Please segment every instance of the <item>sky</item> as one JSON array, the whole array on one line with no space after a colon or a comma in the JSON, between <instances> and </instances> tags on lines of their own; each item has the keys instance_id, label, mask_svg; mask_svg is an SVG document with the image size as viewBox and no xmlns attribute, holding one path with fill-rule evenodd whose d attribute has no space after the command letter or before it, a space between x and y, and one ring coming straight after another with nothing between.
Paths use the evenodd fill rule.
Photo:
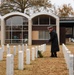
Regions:
<instances>
[{"instance_id":1,"label":"sky","mask_svg":"<svg viewBox=\"0 0 74 75\"><path fill-rule=\"evenodd\" d=\"M55 6L60 6L64 4L71 4L71 5L74 10L74 0L50 0L52 4L57 5Z\"/></svg>"}]
</instances>

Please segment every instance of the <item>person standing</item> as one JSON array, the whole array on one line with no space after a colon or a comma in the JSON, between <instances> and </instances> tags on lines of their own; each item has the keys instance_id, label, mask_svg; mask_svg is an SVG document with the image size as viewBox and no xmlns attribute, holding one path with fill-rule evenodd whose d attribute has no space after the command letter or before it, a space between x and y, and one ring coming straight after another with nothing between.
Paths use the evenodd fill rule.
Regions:
<instances>
[{"instance_id":1,"label":"person standing","mask_svg":"<svg viewBox=\"0 0 74 75\"><path fill-rule=\"evenodd\" d=\"M46 28L48 29L50 36L50 40L49 38L48 42L51 42L51 56L49 57L57 57L57 53L59 50L58 39L56 31L54 30L54 26L50 26Z\"/></svg>"}]
</instances>

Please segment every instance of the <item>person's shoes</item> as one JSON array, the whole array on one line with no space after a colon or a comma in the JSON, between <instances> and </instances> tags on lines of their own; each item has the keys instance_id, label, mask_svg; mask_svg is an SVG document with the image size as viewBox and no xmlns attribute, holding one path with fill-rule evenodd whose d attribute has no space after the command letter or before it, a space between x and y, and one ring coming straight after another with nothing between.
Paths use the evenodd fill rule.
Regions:
<instances>
[{"instance_id":1,"label":"person's shoes","mask_svg":"<svg viewBox=\"0 0 74 75\"><path fill-rule=\"evenodd\" d=\"M56 57L57 59L57 56L53 56Z\"/></svg>"},{"instance_id":2,"label":"person's shoes","mask_svg":"<svg viewBox=\"0 0 74 75\"><path fill-rule=\"evenodd\" d=\"M38 56L38 58L43 58L42 54L41 56Z\"/></svg>"},{"instance_id":3,"label":"person's shoes","mask_svg":"<svg viewBox=\"0 0 74 75\"><path fill-rule=\"evenodd\" d=\"M38 58L43 58L43 55L38 55Z\"/></svg>"},{"instance_id":4,"label":"person's shoes","mask_svg":"<svg viewBox=\"0 0 74 75\"><path fill-rule=\"evenodd\" d=\"M53 57L55 56L51 56L49 57Z\"/></svg>"},{"instance_id":5,"label":"person's shoes","mask_svg":"<svg viewBox=\"0 0 74 75\"><path fill-rule=\"evenodd\" d=\"M49 56L52 57L57 58L57 56Z\"/></svg>"}]
</instances>

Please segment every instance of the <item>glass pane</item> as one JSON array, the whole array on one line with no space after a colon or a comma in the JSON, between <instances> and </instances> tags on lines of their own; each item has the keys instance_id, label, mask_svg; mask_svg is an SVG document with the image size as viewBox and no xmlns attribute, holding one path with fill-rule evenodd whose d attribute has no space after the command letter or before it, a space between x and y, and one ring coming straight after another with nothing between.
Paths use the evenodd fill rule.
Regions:
<instances>
[{"instance_id":1,"label":"glass pane","mask_svg":"<svg viewBox=\"0 0 74 75\"><path fill-rule=\"evenodd\" d=\"M11 32L10 31L6 31L6 39L11 39Z\"/></svg>"},{"instance_id":2,"label":"glass pane","mask_svg":"<svg viewBox=\"0 0 74 75\"><path fill-rule=\"evenodd\" d=\"M47 31L39 31L39 39L44 40L46 40L50 38L49 32Z\"/></svg>"},{"instance_id":3,"label":"glass pane","mask_svg":"<svg viewBox=\"0 0 74 75\"><path fill-rule=\"evenodd\" d=\"M28 32L23 32L23 43L28 43Z\"/></svg>"},{"instance_id":4,"label":"glass pane","mask_svg":"<svg viewBox=\"0 0 74 75\"><path fill-rule=\"evenodd\" d=\"M16 40L17 39L22 39L22 32L20 31L18 32L12 32L12 39Z\"/></svg>"},{"instance_id":5,"label":"glass pane","mask_svg":"<svg viewBox=\"0 0 74 75\"><path fill-rule=\"evenodd\" d=\"M22 26L12 26L12 30L22 30Z\"/></svg>"},{"instance_id":6,"label":"glass pane","mask_svg":"<svg viewBox=\"0 0 74 75\"><path fill-rule=\"evenodd\" d=\"M11 42L10 38L9 40L5 40L6 45L7 43L11 43Z\"/></svg>"},{"instance_id":7,"label":"glass pane","mask_svg":"<svg viewBox=\"0 0 74 75\"><path fill-rule=\"evenodd\" d=\"M66 28L66 34L72 34L72 28Z\"/></svg>"},{"instance_id":8,"label":"glass pane","mask_svg":"<svg viewBox=\"0 0 74 75\"><path fill-rule=\"evenodd\" d=\"M45 33L45 39L49 39L50 37L49 32L47 30Z\"/></svg>"},{"instance_id":9,"label":"glass pane","mask_svg":"<svg viewBox=\"0 0 74 75\"><path fill-rule=\"evenodd\" d=\"M45 35L45 31L43 31L43 38L44 40L46 36Z\"/></svg>"},{"instance_id":10,"label":"glass pane","mask_svg":"<svg viewBox=\"0 0 74 75\"><path fill-rule=\"evenodd\" d=\"M11 26L6 26L6 30L11 30Z\"/></svg>"},{"instance_id":11,"label":"glass pane","mask_svg":"<svg viewBox=\"0 0 74 75\"><path fill-rule=\"evenodd\" d=\"M39 31L39 39L43 39L43 31Z\"/></svg>"},{"instance_id":12,"label":"glass pane","mask_svg":"<svg viewBox=\"0 0 74 75\"><path fill-rule=\"evenodd\" d=\"M23 25L26 26L28 25L28 22L23 22Z\"/></svg>"},{"instance_id":13,"label":"glass pane","mask_svg":"<svg viewBox=\"0 0 74 75\"><path fill-rule=\"evenodd\" d=\"M10 18L6 20L6 26L11 26L12 24L12 18Z\"/></svg>"},{"instance_id":14,"label":"glass pane","mask_svg":"<svg viewBox=\"0 0 74 75\"><path fill-rule=\"evenodd\" d=\"M18 39L12 39L12 43L22 43L22 40Z\"/></svg>"},{"instance_id":15,"label":"glass pane","mask_svg":"<svg viewBox=\"0 0 74 75\"><path fill-rule=\"evenodd\" d=\"M33 25L38 25L38 17L37 17L33 18L32 22L33 20Z\"/></svg>"},{"instance_id":16,"label":"glass pane","mask_svg":"<svg viewBox=\"0 0 74 75\"><path fill-rule=\"evenodd\" d=\"M24 17L23 18L23 24L24 26L28 25L28 19Z\"/></svg>"},{"instance_id":17,"label":"glass pane","mask_svg":"<svg viewBox=\"0 0 74 75\"><path fill-rule=\"evenodd\" d=\"M23 30L28 30L28 26L23 26Z\"/></svg>"},{"instance_id":18,"label":"glass pane","mask_svg":"<svg viewBox=\"0 0 74 75\"><path fill-rule=\"evenodd\" d=\"M52 17L50 19L50 24L53 24L51 25L56 24L56 19Z\"/></svg>"},{"instance_id":19,"label":"glass pane","mask_svg":"<svg viewBox=\"0 0 74 75\"><path fill-rule=\"evenodd\" d=\"M40 16L39 17L39 23L42 24L47 24L48 26L49 22L49 16L46 16L42 15Z\"/></svg>"}]
</instances>

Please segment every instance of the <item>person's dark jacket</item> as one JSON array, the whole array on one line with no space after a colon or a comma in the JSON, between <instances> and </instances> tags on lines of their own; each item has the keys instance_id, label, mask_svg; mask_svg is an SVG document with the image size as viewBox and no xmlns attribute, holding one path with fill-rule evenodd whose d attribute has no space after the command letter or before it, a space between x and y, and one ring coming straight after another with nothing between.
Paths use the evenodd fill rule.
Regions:
<instances>
[{"instance_id":1,"label":"person's dark jacket","mask_svg":"<svg viewBox=\"0 0 74 75\"><path fill-rule=\"evenodd\" d=\"M51 52L55 52L59 51L58 39L57 34L54 30L50 32L50 37L49 42L51 42Z\"/></svg>"}]
</instances>

